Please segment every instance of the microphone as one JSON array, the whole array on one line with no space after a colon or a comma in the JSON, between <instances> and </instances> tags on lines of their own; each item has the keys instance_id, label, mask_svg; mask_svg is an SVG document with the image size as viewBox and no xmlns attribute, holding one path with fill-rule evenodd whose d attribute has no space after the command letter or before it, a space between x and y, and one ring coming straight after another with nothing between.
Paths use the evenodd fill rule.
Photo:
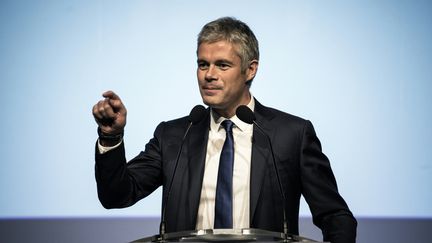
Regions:
<instances>
[{"instance_id":1,"label":"microphone","mask_svg":"<svg viewBox=\"0 0 432 243\"><path fill-rule=\"evenodd\" d=\"M256 118L253 112L250 108L245 105L240 105L236 110L236 114L239 119L246 123L255 125L267 139L269 144L272 157L273 166L275 171L279 189L281 195L283 200L283 220L284 238L285 236L284 242L288 242L288 225L285 206L286 204L286 198L283 189L275 158L274 152L271 141L270 137L268 135L260 125L256 122Z\"/></svg>"},{"instance_id":2,"label":"microphone","mask_svg":"<svg viewBox=\"0 0 432 243\"><path fill-rule=\"evenodd\" d=\"M236 110L236 114L238 118L244 122L249 124L253 124L255 122L256 118L252 110L248 107L245 105L240 105Z\"/></svg>"},{"instance_id":3,"label":"microphone","mask_svg":"<svg viewBox=\"0 0 432 243\"><path fill-rule=\"evenodd\" d=\"M182 138L180 147L176 157L174 168L171 178L172 178L168 188L168 191L166 199L164 204L163 205L161 220L159 231L159 235L160 237L158 241L161 242L165 242L165 228L166 224L165 220L166 214L166 207L168 203L171 193L173 183L176 172L178 165L181 153L185 139L187 136L192 125L194 125L198 123L203 120L206 115L206 109L201 105L196 105L191 111L188 118L189 122L188 126Z\"/></svg>"},{"instance_id":4,"label":"microphone","mask_svg":"<svg viewBox=\"0 0 432 243\"><path fill-rule=\"evenodd\" d=\"M188 118L190 122L190 123L194 124L198 123L202 120L203 120L205 116L207 111L206 110L203 105L196 105L191 111L189 116Z\"/></svg>"}]
</instances>

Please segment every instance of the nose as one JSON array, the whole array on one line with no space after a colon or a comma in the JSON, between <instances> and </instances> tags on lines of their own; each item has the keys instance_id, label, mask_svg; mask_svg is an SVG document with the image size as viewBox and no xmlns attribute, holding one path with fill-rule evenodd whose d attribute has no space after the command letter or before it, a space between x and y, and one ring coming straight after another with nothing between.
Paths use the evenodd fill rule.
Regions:
<instances>
[{"instance_id":1,"label":"nose","mask_svg":"<svg viewBox=\"0 0 432 243\"><path fill-rule=\"evenodd\" d=\"M215 67L214 65L210 65L206 71L205 75L205 79L207 82L211 82L217 79L215 71Z\"/></svg>"}]
</instances>

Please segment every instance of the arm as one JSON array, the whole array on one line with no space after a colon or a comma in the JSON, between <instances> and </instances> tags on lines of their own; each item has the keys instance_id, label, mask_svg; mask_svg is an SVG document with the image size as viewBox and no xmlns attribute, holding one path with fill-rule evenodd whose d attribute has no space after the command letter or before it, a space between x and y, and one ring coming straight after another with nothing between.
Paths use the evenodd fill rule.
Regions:
<instances>
[{"instance_id":1,"label":"arm","mask_svg":"<svg viewBox=\"0 0 432 243\"><path fill-rule=\"evenodd\" d=\"M355 242L356 234L356 229L357 223L344 200L338 192L336 181L330 166L328 158L322 153L320 142L316 135L313 126L308 120L303 128L303 137L301 155L301 179L303 194L312 212L314 224L321 228L323 235L325 241L329 241L333 243L348 243Z\"/></svg>"},{"instance_id":2,"label":"arm","mask_svg":"<svg viewBox=\"0 0 432 243\"><path fill-rule=\"evenodd\" d=\"M113 91L108 91L103 94L104 99L98 102L93 108L93 115L98 125L99 137L99 143L103 146L109 147L116 146L108 151L101 154L97 144L95 158L96 162L95 171L99 198L103 206L107 208L117 208L130 206L140 199L146 196L156 189L161 183L161 153L159 147L159 139L163 126L161 125L156 130L155 135L146 146L146 150L127 164L126 161L124 144L122 140L122 135L126 122L126 109L119 97Z\"/></svg>"},{"instance_id":3,"label":"arm","mask_svg":"<svg viewBox=\"0 0 432 243\"><path fill-rule=\"evenodd\" d=\"M96 154L95 158L96 162L95 171L99 199L105 208L121 208L130 206L148 195L156 189L162 184L162 162L159 142L161 134L163 130L163 123L161 123L156 130L154 136L146 146L145 150L136 157L126 164L124 143L122 143L116 148L102 154L96 149Z\"/></svg>"}]
</instances>

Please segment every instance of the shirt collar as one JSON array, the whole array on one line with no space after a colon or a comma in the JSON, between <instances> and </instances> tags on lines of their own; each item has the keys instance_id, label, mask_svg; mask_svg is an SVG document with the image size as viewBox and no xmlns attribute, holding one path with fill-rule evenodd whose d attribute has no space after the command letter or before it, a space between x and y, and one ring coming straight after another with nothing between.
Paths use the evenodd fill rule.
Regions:
<instances>
[{"instance_id":1,"label":"shirt collar","mask_svg":"<svg viewBox=\"0 0 432 243\"><path fill-rule=\"evenodd\" d=\"M211 109L210 116L210 130L217 131L215 132L219 131L222 122L227 119L221 116L217 113ZM240 129L240 131L244 132L250 130L252 130L252 124L248 124L242 121L235 115L229 119L234 123L235 127L236 127ZM255 101L253 95L251 95L251 97L250 102L246 105L253 111L254 111L255 105Z\"/></svg>"}]
</instances>

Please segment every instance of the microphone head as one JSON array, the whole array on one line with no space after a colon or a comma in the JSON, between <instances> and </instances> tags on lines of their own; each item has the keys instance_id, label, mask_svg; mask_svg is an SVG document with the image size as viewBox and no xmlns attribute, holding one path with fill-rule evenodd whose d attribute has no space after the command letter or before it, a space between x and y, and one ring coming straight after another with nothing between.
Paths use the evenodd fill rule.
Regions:
<instances>
[{"instance_id":1,"label":"microphone head","mask_svg":"<svg viewBox=\"0 0 432 243\"><path fill-rule=\"evenodd\" d=\"M256 120L255 116L253 112L250 108L245 105L240 105L236 110L236 114L238 118L242 121L246 123L251 124Z\"/></svg>"},{"instance_id":2,"label":"microphone head","mask_svg":"<svg viewBox=\"0 0 432 243\"><path fill-rule=\"evenodd\" d=\"M191 111L189 117L189 121L193 124L195 124L199 122L204 119L204 118L206 114L206 109L201 105L196 105Z\"/></svg>"}]
</instances>

